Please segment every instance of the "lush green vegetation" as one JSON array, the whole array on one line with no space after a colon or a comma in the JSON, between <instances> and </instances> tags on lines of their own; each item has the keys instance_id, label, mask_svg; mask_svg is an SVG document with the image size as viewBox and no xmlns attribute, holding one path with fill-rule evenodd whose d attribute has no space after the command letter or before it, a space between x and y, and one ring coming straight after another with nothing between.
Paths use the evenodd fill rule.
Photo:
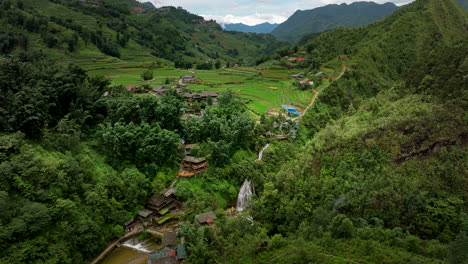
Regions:
<instances>
[{"instance_id":1,"label":"lush green vegetation","mask_svg":"<svg viewBox=\"0 0 468 264\"><path fill-rule=\"evenodd\" d=\"M312 110L303 119L297 143L284 143L267 150L262 163L243 164L243 172L255 182L257 194L248 213L253 219L253 225L247 217L226 218L220 213L221 219L214 228L186 226L193 263L211 260L230 263L312 262L331 263L464 263L467 257L467 223L466 188L467 184L466 113L467 101L465 76L467 71L467 15L453 1L434 0L430 1L417 1L378 23L358 29L342 29L316 36L299 49L329 60L347 54L348 60L344 63L349 68L341 78L322 90ZM265 119L257 129L266 131L272 122Z\"/></svg>"},{"instance_id":2,"label":"lush green vegetation","mask_svg":"<svg viewBox=\"0 0 468 264\"><path fill-rule=\"evenodd\" d=\"M179 180L176 184L178 198L183 202L184 215L167 214L160 222L178 218L189 254L188 263L464 263L468 258L467 126L468 14L451 0L418 0L377 23L357 29L339 29L304 39L300 45L280 50L269 59L264 57L257 68L218 68L214 62L202 65L212 70L195 70L202 83L188 85L190 90L219 90L218 107L208 103L195 103L197 116L182 116L180 110L189 104L171 87L163 96L127 91L123 85L142 85L143 91L155 84L176 84L178 77L190 72L157 64L145 65L124 60L137 47L150 52L160 48L158 42L143 42L137 26L150 15L185 33L194 16L172 8L138 16L128 7L140 7L135 1L104 1L96 10L74 2L33 0L26 2L3 2L0 71L0 164L0 263L88 263L111 241L124 233L123 225L144 206L148 197L166 187L175 177L183 154L179 149L182 139L200 146L192 154L207 157L210 170L193 178ZM57 36L49 30L62 24L48 20L59 10L71 16L78 26L93 28L99 17L129 21L130 37L125 47L118 47L122 59L107 59L103 62L82 64L91 74L76 66L65 66L50 59L55 51L76 48L77 58L85 53L103 52L112 42L105 33L101 43L83 49L84 37L70 26ZM291 102L305 107L314 93L319 95L310 110L296 122L283 115L262 115L267 110ZM255 184L255 194L247 209L235 217L225 211L234 205L240 185L247 178ZM288 76L302 71L317 83L316 87L301 91ZM194 215L211 210L219 217L212 226L194 225ZM250 60L241 49L226 51L235 57ZM203 34L199 24L194 30L188 46ZM260 161L255 161L257 152L267 143L271 144ZM102 32L117 32L118 24L103 24ZM46 45L49 33L57 37L44 52L36 51ZM267 132L290 136L282 141L266 136ZM303 56L305 62L289 64L289 57ZM169 42L166 47L179 49L178 44ZM70 39L58 38L65 32L70 33ZM204 56L194 52L193 58L204 60ZM322 70L327 79L313 75ZM41 4L38 15L30 14ZM251 109L259 115L253 121Z\"/></svg>"},{"instance_id":3,"label":"lush green vegetation","mask_svg":"<svg viewBox=\"0 0 468 264\"><path fill-rule=\"evenodd\" d=\"M332 4L310 10L299 10L272 31L272 34L279 39L291 41L296 41L309 34L327 31L340 27L356 27L366 25L374 22L394 12L398 8L394 3L377 4L373 2L358 2L347 5L346 3L340 4Z\"/></svg>"},{"instance_id":4,"label":"lush green vegetation","mask_svg":"<svg viewBox=\"0 0 468 264\"><path fill-rule=\"evenodd\" d=\"M135 66L154 64L159 65L169 65L168 60L183 68L190 68L195 64L202 64L208 61L213 65L217 60L223 63L254 64L258 57L271 54L278 48L285 45L270 35L262 34L250 34L223 31L220 26L213 21L205 21L202 17L191 14L180 8L168 7L151 9L136 1L119 0L115 1L105 0L95 1L33 0L29 1L15 0L2 1L0 21L5 26L0 33L0 50L4 53L17 48L27 49L32 47L46 50L47 54L61 60L70 60L82 66L92 63L95 67L98 63L128 63Z\"/></svg>"}]
</instances>

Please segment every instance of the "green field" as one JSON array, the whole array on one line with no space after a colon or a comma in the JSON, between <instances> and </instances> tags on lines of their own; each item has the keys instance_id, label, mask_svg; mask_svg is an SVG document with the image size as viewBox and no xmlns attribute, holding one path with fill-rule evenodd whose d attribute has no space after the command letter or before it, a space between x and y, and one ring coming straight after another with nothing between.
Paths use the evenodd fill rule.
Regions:
<instances>
[{"instance_id":1,"label":"green field","mask_svg":"<svg viewBox=\"0 0 468 264\"><path fill-rule=\"evenodd\" d=\"M225 90L230 89L244 99L246 104L250 110L257 114L262 114L272 110L279 110L281 104L291 104L303 108L307 106L312 98L314 92L310 90L306 91L299 91L288 76L306 70L300 69L289 70L278 66L271 69L260 71L254 68L240 68L234 69L228 68L216 70L196 70L192 71L170 68L157 68L153 69L154 79L150 81L143 81L140 77L142 73L148 69L147 66L136 67L137 64L118 62L120 61L105 61L92 65L83 65L89 72L91 76L103 76L112 80L113 85L137 85L148 84L155 86L163 84L168 77L171 82L170 86L177 84L179 78L183 75L192 74L201 79L201 83L193 84L188 84L189 89L193 92L208 90L221 92ZM322 70L333 76L340 70L338 65L334 70L325 68ZM326 80L322 86L329 84Z\"/></svg>"}]
</instances>

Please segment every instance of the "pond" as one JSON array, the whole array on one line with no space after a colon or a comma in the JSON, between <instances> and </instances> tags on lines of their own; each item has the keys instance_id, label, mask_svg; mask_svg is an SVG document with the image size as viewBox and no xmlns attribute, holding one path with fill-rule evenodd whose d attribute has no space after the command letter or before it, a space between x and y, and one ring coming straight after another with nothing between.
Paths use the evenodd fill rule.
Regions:
<instances>
[{"instance_id":1,"label":"pond","mask_svg":"<svg viewBox=\"0 0 468 264\"><path fill-rule=\"evenodd\" d=\"M100 264L143 264L147 262L148 258L148 253L156 251L160 249L161 247L159 240L153 237L142 240L138 238L132 238L124 242L121 246L116 248L109 253L103 260Z\"/></svg>"}]
</instances>

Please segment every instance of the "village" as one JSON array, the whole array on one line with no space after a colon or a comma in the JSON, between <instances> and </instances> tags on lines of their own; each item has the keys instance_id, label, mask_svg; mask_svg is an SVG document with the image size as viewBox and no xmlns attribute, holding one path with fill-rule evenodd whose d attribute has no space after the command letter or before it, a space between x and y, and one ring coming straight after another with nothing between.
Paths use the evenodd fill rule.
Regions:
<instances>
[{"instance_id":1,"label":"village","mask_svg":"<svg viewBox=\"0 0 468 264\"><path fill-rule=\"evenodd\" d=\"M159 250L148 253L148 264L167 264L183 262L187 257L187 252L184 237L180 234L179 219L186 214L182 208L182 202L178 200L175 186L179 178L191 178L207 171L209 166L207 157L200 155L200 145L195 142L184 142L178 147L182 157L179 170L174 180L168 188L163 189L148 199L144 208L138 211L136 216L124 225L125 234L112 244L90 264L99 263L113 248L121 246L124 241L142 232L146 232L161 239L161 246ZM181 119L194 118L200 118L203 114L199 105L212 106L218 106L218 93L213 91L191 92L188 87L188 83L201 83L200 79L193 75L185 75L180 77L176 85L170 87L159 85L151 89L148 85L142 86L135 86L129 85L124 88L128 91L137 94L149 94L160 97L172 89L184 99L184 107L180 109ZM274 116L283 115L286 119L281 122L273 122L271 130L262 134L267 138L282 140L296 137L299 124L299 120L295 119L301 115L304 110L291 104L282 104L280 107L281 113L266 113ZM200 225L214 225L217 218L214 212L209 211L195 215L194 222ZM299 79L299 85L311 85L315 83L304 76L302 72L289 77L293 79ZM232 208L228 210L227 215L233 216L237 214L236 209ZM248 194L251 188L250 184L245 190L245 182L243 188ZM328 78L322 73L318 73L314 76ZM259 157L260 161L264 150L269 144L261 150ZM250 199L244 195L241 200Z\"/></svg>"}]
</instances>

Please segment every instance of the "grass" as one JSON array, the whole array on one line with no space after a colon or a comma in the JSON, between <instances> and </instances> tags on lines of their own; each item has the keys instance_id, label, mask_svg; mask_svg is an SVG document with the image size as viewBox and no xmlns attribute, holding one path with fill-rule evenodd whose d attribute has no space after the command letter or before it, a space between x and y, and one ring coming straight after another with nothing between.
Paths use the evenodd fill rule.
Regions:
<instances>
[{"instance_id":1,"label":"grass","mask_svg":"<svg viewBox=\"0 0 468 264\"><path fill-rule=\"evenodd\" d=\"M291 104L304 109L309 103L313 96L313 91L301 91L296 88L289 76L299 72L307 72L303 69L294 69L290 70L276 66L271 69L267 69L260 71L254 68L238 68L236 69L228 68L216 70L194 70L194 72L187 70L168 68L157 68L153 69L154 75L154 79L148 82L141 79L141 74L149 68L147 63L145 66L141 61L132 63L115 60L102 60L96 63L83 65L92 76L103 76L111 79L113 85L138 85L149 84L152 86L157 86L163 84L168 77L171 82L169 86L176 85L179 77L188 74L193 74L202 81L196 84L188 84L189 89L193 92L208 90L220 92L230 89L239 95L243 98L248 108L255 114L263 114L271 110L279 110L281 104ZM333 76L341 67L333 64L324 66L324 71L329 72ZM324 84L329 83L326 80Z\"/></svg>"}]
</instances>

